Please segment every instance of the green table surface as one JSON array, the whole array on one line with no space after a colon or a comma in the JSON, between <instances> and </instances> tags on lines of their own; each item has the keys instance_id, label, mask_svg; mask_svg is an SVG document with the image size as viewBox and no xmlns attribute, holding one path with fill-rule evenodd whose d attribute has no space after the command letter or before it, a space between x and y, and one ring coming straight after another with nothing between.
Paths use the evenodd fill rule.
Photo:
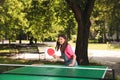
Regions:
<instances>
[{"instance_id":1,"label":"green table surface","mask_svg":"<svg viewBox=\"0 0 120 80\"><path fill-rule=\"evenodd\" d=\"M67 68L67 67L61 65L47 65L47 66L49 66L51 67L47 67L46 66L46 65L43 65L42 67L22 67L18 68L5 72L1 74L0 75L0 80L63 80L61 79L68 80L97 80L97 78L104 78L106 71L107 67L105 66L80 66ZM97 69L99 68L102 70ZM89 69L90 67L91 69L91 70ZM104 70L101 69L106 69ZM8 74L5 73L10 73ZM95 67L95 71L94 69ZM86 68L88 69L85 69Z\"/></svg>"}]
</instances>

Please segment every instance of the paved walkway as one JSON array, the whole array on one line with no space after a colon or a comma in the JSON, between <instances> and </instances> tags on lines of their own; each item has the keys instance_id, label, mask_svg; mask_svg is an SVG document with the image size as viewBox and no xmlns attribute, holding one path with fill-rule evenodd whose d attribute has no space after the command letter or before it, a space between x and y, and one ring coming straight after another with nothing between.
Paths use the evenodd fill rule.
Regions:
<instances>
[{"instance_id":1,"label":"paved walkway","mask_svg":"<svg viewBox=\"0 0 120 80\"><path fill-rule=\"evenodd\" d=\"M88 50L88 52L89 60L94 62L98 62L104 64L115 64L120 63L120 50ZM20 54L18 57L18 55L11 57L13 58L17 58L32 59L39 59L39 54L33 54L27 53L25 54ZM45 56L41 55L41 58L44 59L51 59L54 57L49 56L48 54L47 56L46 49L48 49L44 47L42 51L45 51ZM59 51L57 54L60 55Z\"/></svg>"},{"instance_id":2,"label":"paved walkway","mask_svg":"<svg viewBox=\"0 0 120 80\"><path fill-rule=\"evenodd\" d=\"M89 50L89 58L92 60L94 60L98 62L107 64L108 63L113 64L120 63L120 50Z\"/></svg>"}]
</instances>

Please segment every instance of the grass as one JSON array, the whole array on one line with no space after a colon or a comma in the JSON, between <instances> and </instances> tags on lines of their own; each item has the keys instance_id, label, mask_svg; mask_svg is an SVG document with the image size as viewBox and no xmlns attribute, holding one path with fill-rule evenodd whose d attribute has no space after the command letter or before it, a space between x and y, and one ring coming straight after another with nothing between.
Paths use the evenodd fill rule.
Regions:
<instances>
[{"instance_id":1,"label":"grass","mask_svg":"<svg viewBox=\"0 0 120 80\"><path fill-rule=\"evenodd\" d=\"M88 45L88 49L101 50L120 50L120 43L116 44L104 43L89 43ZM74 47L75 47L75 42L74 44L71 40L69 43Z\"/></svg>"},{"instance_id":2,"label":"grass","mask_svg":"<svg viewBox=\"0 0 120 80\"><path fill-rule=\"evenodd\" d=\"M118 44L96 44L98 43L95 44L89 43L88 46L89 49L102 50L120 50L120 45Z\"/></svg>"},{"instance_id":3,"label":"grass","mask_svg":"<svg viewBox=\"0 0 120 80\"><path fill-rule=\"evenodd\" d=\"M120 80L120 76L118 76L117 75L116 80Z\"/></svg>"},{"instance_id":4,"label":"grass","mask_svg":"<svg viewBox=\"0 0 120 80\"><path fill-rule=\"evenodd\" d=\"M9 50L5 49L7 50L0 50L0 53L9 53Z\"/></svg>"}]
</instances>

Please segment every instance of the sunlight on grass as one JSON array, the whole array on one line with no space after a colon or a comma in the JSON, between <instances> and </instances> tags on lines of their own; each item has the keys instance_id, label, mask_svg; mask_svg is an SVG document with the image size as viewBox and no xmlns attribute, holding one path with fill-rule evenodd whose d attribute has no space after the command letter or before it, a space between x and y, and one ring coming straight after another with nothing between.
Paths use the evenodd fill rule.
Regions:
<instances>
[{"instance_id":1,"label":"sunlight on grass","mask_svg":"<svg viewBox=\"0 0 120 80\"><path fill-rule=\"evenodd\" d=\"M0 53L8 53L10 51L8 50L0 50Z\"/></svg>"},{"instance_id":2,"label":"sunlight on grass","mask_svg":"<svg viewBox=\"0 0 120 80\"><path fill-rule=\"evenodd\" d=\"M105 44L88 44L88 48L91 49L104 50L119 49L120 49L120 46L118 45Z\"/></svg>"},{"instance_id":3,"label":"sunlight on grass","mask_svg":"<svg viewBox=\"0 0 120 80\"><path fill-rule=\"evenodd\" d=\"M105 44L101 43L89 43L88 45L88 49L103 50L120 50L120 44L113 44L105 43L107 44L103 43ZM76 44L72 42L69 42L71 46L72 45L74 48L76 45Z\"/></svg>"},{"instance_id":4,"label":"sunlight on grass","mask_svg":"<svg viewBox=\"0 0 120 80\"><path fill-rule=\"evenodd\" d=\"M103 49L101 50L111 49L111 47L106 44L88 44L88 48L91 49Z\"/></svg>"},{"instance_id":5,"label":"sunlight on grass","mask_svg":"<svg viewBox=\"0 0 120 80\"><path fill-rule=\"evenodd\" d=\"M116 80L120 80L120 76L117 76Z\"/></svg>"}]
</instances>

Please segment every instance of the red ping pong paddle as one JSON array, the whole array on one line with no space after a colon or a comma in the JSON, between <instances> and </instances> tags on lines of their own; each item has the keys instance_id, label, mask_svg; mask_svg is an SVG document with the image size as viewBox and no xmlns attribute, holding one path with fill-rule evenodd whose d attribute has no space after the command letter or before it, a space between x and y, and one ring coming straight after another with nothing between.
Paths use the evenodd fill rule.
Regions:
<instances>
[{"instance_id":1,"label":"red ping pong paddle","mask_svg":"<svg viewBox=\"0 0 120 80\"><path fill-rule=\"evenodd\" d=\"M48 47L47 52L49 56L53 56L55 52L55 50L51 48L49 48Z\"/></svg>"}]
</instances>

